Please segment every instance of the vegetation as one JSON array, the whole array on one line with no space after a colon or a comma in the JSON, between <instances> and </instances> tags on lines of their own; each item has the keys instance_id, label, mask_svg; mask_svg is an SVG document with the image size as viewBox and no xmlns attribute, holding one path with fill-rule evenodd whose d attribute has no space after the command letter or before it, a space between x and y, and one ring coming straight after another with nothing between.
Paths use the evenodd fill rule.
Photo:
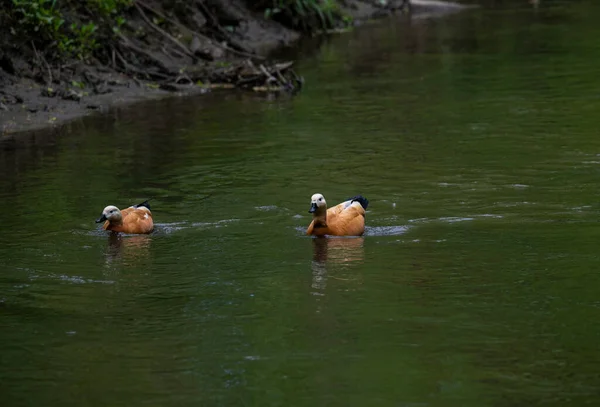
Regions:
<instances>
[{"instance_id":1,"label":"vegetation","mask_svg":"<svg viewBox=\"0 0 600 407\"><path fill-rule=\"evenodd\" d=\"M75 56L81 59L87 58L111 32L117 31L126 21L124 13L133 6L134 0L3 0L4 5L0 19L6 22L5 26L11 27L12 33L22 39L33 41L42 49L55 49L64 55ZM347 24L350 19L342 14L337 0L264 0L250 3L256 8L264 11L265 17L274 19L290 27L304 31L324 30L333 28L341 22Z\"/></svg>"},{"instance_id":2,"label":"vegetation","mask_svg":"<svg viewBox=\"0 0 600 407\"><path fill-rule=\"evenodd\" d=\"M130 0L0 0L0 28L0 33L4 38L4 43L25 44L34 48L36 54L41 53L44 58L51 60L72 57L85 61L101 48L112 42L127 22L127 16L134 7L145 6L145 2ZM247 4L256 10L263 11L265 16L291 28L307 32L331 29L340 26L348 25L350 18L343 15L337 0L264 0L254 1L246 0ZM189 4L182 6L183 2L173 1L168 7L191 7ZM214 2L199 2L207 11ZM113 52L107 49L100 53L105 56ZM221 1L224 5L228 1Z\"/></svg>"},{"instance_id":3,"label":"vegetation","mask_svg":"<svg viewBox=\"0 0 600 407\"><path fill-rule=\"evenodd\" d=\"M334 28L339 24L348 25L350 18L342 13L339 5L336 0L268 0L256 2L264 9L266 18L272 18L286 25L296 29L309 32L317 30L326 30Z\"/></svg>"},{"instance_id":4,"label":"vegetation","mask_svg":"<svg viewBox=\"0 0 600 407\"><path fill-rule=\"evenodd\" d=\"M132 0L65 0L61 1L53 0L5 0L6 5L3 9L1 17L11 29L11 33L22 41L30 42L39 49L44 50L47 55L51 55L53 51L58 51L58 57L70 56L85 59L90 56L93 51L98 48L103 39L110 36L112 31L118 29L125 21L122 13L132 5Z\"/></svg>"},{"instance_id":5,"label":"vegetation","mask_svg":"<svg viewBox=\"0 0 600 407\"><path fill-rule=\"evenodd\" d=\"M287 31L254 25L248 30L244 22L258 16L238 0L0 0L0 75L0 85L12 81L14 77L29 78L44 86L41 92L42 97L59 97L66 100L80 100L85 95L110 93L113 86L126 86L123 80L114 78L115 71L136 79L151 81L151 86L170 91L178 91L180 86L198 83L217 83L257 89L296 91L302 84L302 79L293 72L290 64L265 64L265 58L257 54L252 41L260 41L266 33L279 39L268 38L274 44L295 37ZM321 26L325 27L333 9L317 9L313 6L310 11L322 16ZM21 99L14 97L10 100L0 99L0 109L8 103L15 104ZM254 7L254 2L247 0Z\"/></svg>"}]
</instances>

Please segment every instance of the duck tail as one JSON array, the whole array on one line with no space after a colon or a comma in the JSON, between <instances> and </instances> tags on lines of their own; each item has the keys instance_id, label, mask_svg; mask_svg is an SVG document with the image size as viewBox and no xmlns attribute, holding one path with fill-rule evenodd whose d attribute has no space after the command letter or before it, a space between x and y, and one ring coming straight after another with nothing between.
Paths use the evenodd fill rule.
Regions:
<instances>
[{"instance_id":1,"label":"duck tail","mask_svg":"<svg viewBox=\"0 0 600 407\"><path fill-rule=\"evenodd\" d=\"M351 203L355 202L356 201L360 203L363 208L364 209L366 210L368 206L369 202L366 198L360 195L357 195L357 196L350 198Z\"/></svg>"},{"instance_id":2,"label":"duck tail","mask_svg":"<svg viewBox=\"0 0 600 407\"><path fill-rule=\"evenodd\" d=\"M133 206L134 208L145 207L150 210L151 210L150 203L149 205L148 201L153 198L150 198L141 203Z\"/></svg>"}]
</instances>

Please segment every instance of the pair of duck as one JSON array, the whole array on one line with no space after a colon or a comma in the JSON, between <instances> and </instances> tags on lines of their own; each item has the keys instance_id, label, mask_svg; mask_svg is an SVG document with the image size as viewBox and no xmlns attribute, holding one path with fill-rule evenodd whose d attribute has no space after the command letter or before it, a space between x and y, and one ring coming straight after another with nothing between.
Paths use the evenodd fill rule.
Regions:
<instances>
[{"instance_id":1,"label":"pair of duck","mask_svg":"<svg viewBox=\"0 0 600 407\"><path fill-rule=\"evenodd\" d=\"M318 193L311 196L311 206L309 212L313 214L313 219L305 234L319 236L329 235L342 236L359 236L363 234L365 227L365 211L368 205L368 200L359 195L328 209L324 196ZM103 228L105 230L130 234L144 234L151 233L154 228L152 214L147 200L137 205L132 206L121 211L115 206L108 206L104 209L100 218L95 223L104 223Z\"/></svg>"}]
</instances>

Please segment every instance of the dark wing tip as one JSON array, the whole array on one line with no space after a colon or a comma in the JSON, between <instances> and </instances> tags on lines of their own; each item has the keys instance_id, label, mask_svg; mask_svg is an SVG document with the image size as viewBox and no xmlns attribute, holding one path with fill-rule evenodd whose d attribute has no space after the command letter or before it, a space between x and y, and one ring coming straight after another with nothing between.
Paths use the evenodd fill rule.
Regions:
<instances>
[{"instance_id":1,"label":"dark wing tip","mask_svg":"<svg viewBox=\"0 0 600 407\"><path fill-rule=\"evenodd\" d=\"M150 198L141 203L133 206L134 208L145 207L151 210L150 204L147 202L152 198Z\"/></svg>"},{"instance_id":2,"label":"dark wing tip","mask_svg":"<svg viewBox=\"0 0 600 407\"><path fill-rule=\"evenodd\" d=\"M359 202L363 208L364 209L366 210L368 206L369 202L366 198L361 195L357 195L357 196L350 198L351 202L351 203L355 201Z\"/></svg>"}]
</instances>

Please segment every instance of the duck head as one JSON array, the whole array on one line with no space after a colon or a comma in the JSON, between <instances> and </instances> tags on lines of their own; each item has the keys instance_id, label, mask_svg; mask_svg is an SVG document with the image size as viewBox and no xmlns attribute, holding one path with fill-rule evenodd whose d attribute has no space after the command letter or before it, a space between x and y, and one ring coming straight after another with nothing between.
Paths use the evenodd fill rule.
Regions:
<instances>
[{"instance_id":1,"label":"duck head","mask_svg":"<svg viewBox=\"0 0 600 407\"><path fill-rule=\"evenodd\" d=\"M106 207L105 207L100 218L99 218L94 222L99 223L104 222L108 220L109 221L113 223L122 221L122 216L120 210L116 207L111 205Z\"/></svg>"},{"instance_id":2,"label":"duck head","mask_svg":"<svg viewBox=\"0 0 600 407\"><path fill-rule=\"evenodd\" d=\"M326 210L327 206L324 196L321 194L317 193L311 196L311 207L308 212L313 214L316 213L321 212L324 210Z\"/></svg>"}]
</instances>

